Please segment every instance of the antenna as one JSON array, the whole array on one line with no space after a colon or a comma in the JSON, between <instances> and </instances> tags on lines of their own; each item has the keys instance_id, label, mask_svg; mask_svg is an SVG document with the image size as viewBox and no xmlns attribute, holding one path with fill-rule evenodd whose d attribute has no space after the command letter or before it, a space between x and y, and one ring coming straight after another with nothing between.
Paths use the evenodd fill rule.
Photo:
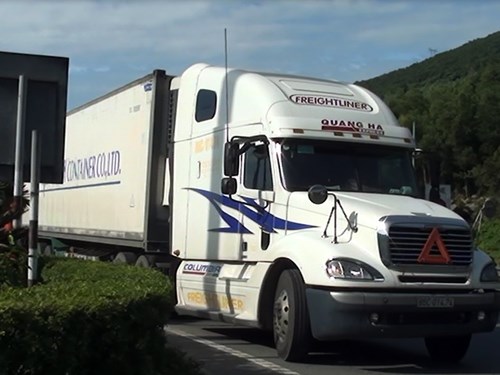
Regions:
<instances>
[{"instance_id":1,"label":"antenna","mask_svg":"<svg viewBox=\"0 0 500 375\"><path fill-rule=\"evenodd\" d=\"M229 123L229 104L228 83L228 65L227 40L227 30L225 27L224 32L224 36L225 52L224 50L225 58L225 77L226 105L226 142L229 142L229 131L228 127Z\"/></svg>"}]
</instances>

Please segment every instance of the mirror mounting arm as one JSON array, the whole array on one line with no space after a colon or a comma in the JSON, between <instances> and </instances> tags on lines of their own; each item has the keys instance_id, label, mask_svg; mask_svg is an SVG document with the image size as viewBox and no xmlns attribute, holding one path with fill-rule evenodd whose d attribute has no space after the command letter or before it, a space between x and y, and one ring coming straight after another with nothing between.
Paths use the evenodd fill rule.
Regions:
<instances>
[{"instance_id":1,"label":"mirror mounting arm","mask_svg":"<svg viewBox=\"0 0 500 375\"><path fill-rule=\"evenodd\" d=\"M334 193L330 193L328 194L334 197L334 205L333 205L328 218L322 237L325 238L327 237L327 230L329 226L331 219L333 213L335 213L334 218L334 237L333 242L338 245L337 224L337 205L339 206L347 222L349 229L356 233L358 230L357 226L354 226L349 219L340 201Z\"/></svg>"},{"instance_id":2,"label":"mirror mounting arm","mask_svg":"<svg viewBox=\"0 0 500 375\"><path fill-rule=\"evenodd\" d=\"M332 216L333 216L334 220L334 243L338 244L337 227L337 205L339 206L348 224L349 229L356 233L358 230L357 225L353 225L349 219L340 201L334 193L328 191L325 186L321 185L314 185L309 188L308 193L309 198L312 202L316 204L320 204L324 203L327 199L329 195L333 196L334 200L334 204L331 210L324 230L322 236L323 238L327 237L327 230L329 226Z\"/></svg>"}]
</instances>

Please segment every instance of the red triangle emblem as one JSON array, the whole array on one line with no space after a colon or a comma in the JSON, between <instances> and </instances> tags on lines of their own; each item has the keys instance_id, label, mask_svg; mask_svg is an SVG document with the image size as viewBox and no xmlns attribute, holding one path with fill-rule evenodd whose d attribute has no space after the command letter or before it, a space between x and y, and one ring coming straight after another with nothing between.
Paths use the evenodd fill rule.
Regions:
<instances>
[{"instance_id":1,"label":"red triangle emblem","mask_svg":"<svg viewBox=\"0 0 500 375\"><path fill-rule=\"evenodd\" d=\"M441 237L437 228L433 228L419 256L417 261L420 263L439 264L447 264L451 263L451 258L445 245ZM439 254L431 255L431 251L434 245L438 248Z\"/></svg>"}]
</instances>

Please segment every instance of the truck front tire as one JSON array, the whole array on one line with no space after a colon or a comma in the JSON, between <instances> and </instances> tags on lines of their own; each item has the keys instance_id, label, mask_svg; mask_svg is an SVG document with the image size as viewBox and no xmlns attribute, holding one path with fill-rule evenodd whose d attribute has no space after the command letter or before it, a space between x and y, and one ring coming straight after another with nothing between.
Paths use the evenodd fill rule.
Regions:
<instances>
[{"instance_id":1,"label":"truck front tire","mask_svg":"<svg viewBox=\"0 0 500 375\"><path fill-rule=\"evenodd\" d=\"M425 338L425 345L430 356L435 362L450 363L456 363L463 359L466 354L470 344L471 339L471 335L465 335L461 336L437 337L429 337Z\"/></svg>"},{"instance_id":2,"label":"truck front tire","mask_svg":"<svg viewBox=\"0 0 500 375\"><path fill-rule=\"evenodd\" d=\"M295 269L289 269L283 271L279 278L275 293L273 312L273 330L274 342L279 356L286 361L294 362L303 360L308 354L312 340L311 335L309 316L305 291L305 286L299 271Z\"/></svg>"}]
</instances>

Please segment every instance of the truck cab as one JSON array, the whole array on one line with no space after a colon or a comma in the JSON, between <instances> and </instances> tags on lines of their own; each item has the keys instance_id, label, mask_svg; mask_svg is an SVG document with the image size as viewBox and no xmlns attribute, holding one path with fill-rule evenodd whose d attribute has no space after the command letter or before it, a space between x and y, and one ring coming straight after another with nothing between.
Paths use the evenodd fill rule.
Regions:
<instances>
[{"instance_id":1,"label":"truck cab","mask_svg":"<svg viewBox=\"0 0 500 375\"><path fill-rule=\"evenodd\" d=\"M409 130L401 126L387 105L373 93L356 85L335 81L288 75L255 72L196 64L171 81L172 116L170 174L167 179L164 205L171 206L171 252L181 262L176 272L177 312L272 330L278 354L286 360L300 360L309 352L312 340L326 341L360 337L424 337L431 357L455 361L464 357L473 333L492 331L497 324L499 303L497 275L493 259L475 247L469 224L446 207L423 199L413 166L414 140Z\"/></svg>"}]
</instances>

